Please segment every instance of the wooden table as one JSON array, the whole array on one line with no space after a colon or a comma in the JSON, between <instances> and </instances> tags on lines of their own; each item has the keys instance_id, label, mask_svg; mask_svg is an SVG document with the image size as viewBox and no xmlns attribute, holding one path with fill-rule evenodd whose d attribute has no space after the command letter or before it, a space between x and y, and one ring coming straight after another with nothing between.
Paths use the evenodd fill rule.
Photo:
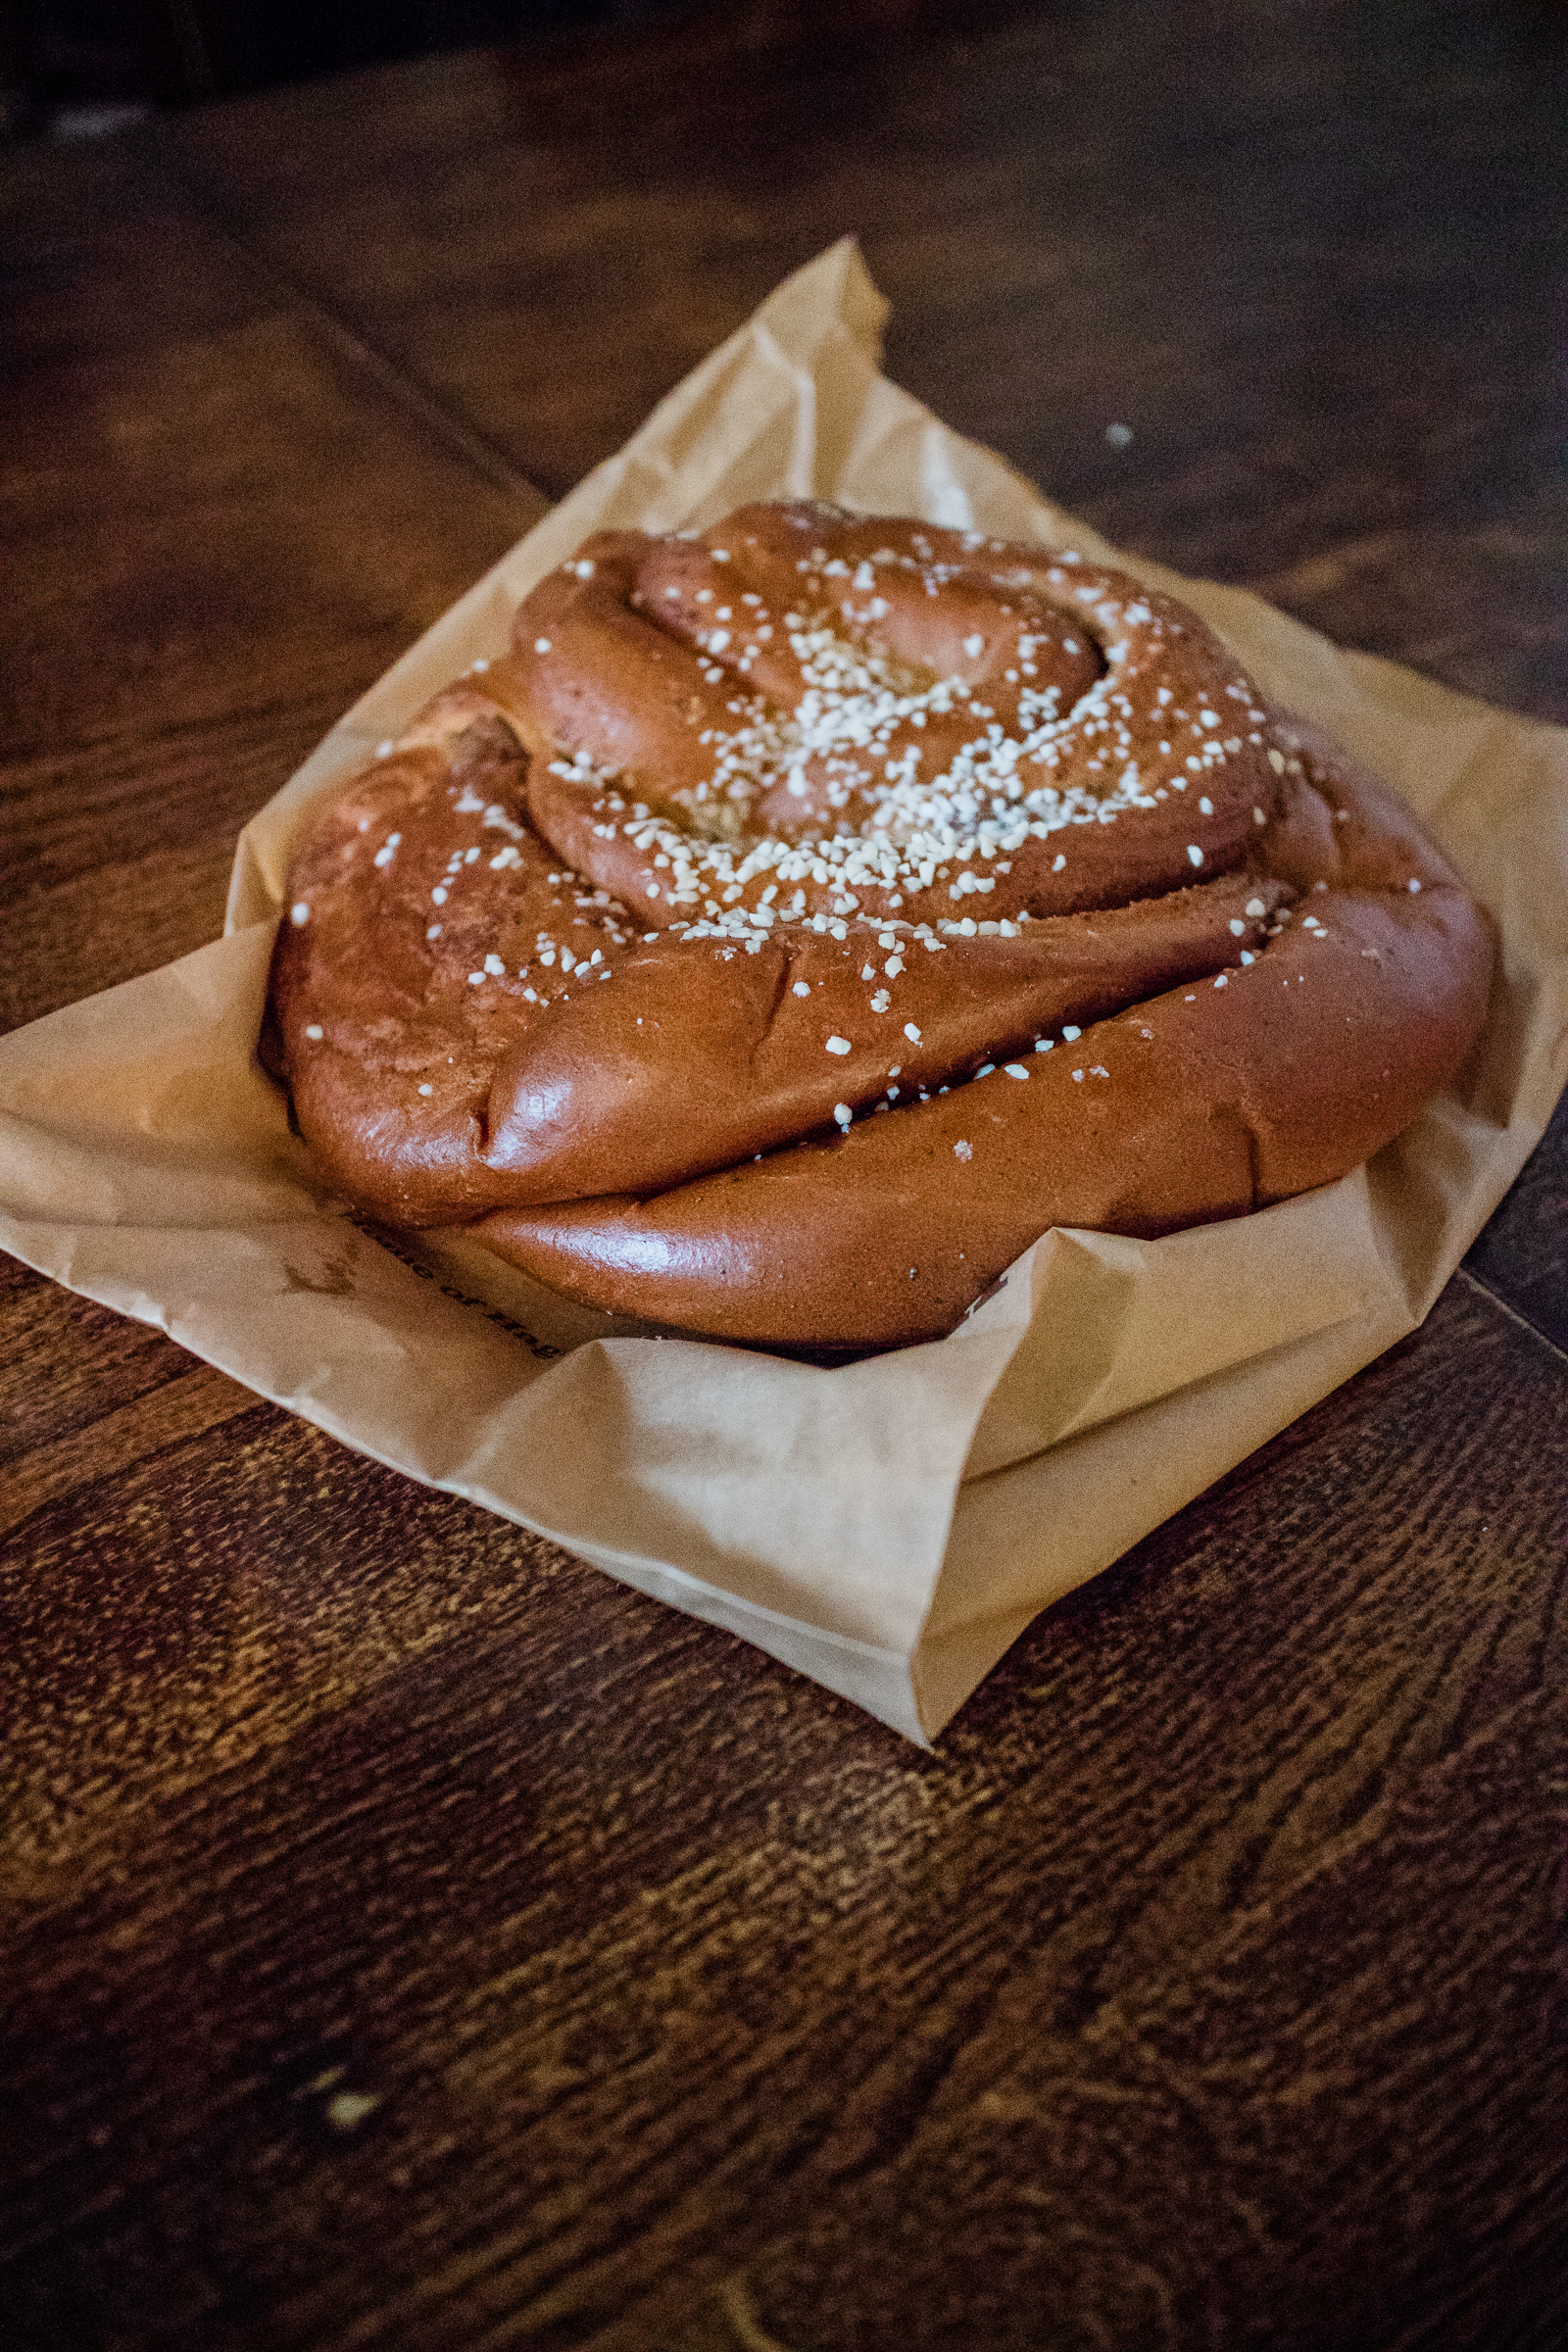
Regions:
<instances>
[{"instance_id":1,"label":"wooden table","mask_svg":"<svg viewBox=\"0 0 1568 2352\"><path fill-rule=\"evenodd\" d=\"M1564 1131L1561 1121L1424 1328L1029 1632L927 1755L743 1644L631 1594L545 1544L361 1460L148 1332L4 1264L8 1721L4 2343L20 2352L539 2348L663 2352L1542 2349L1568 2334L1562 1996ZM659 24L201 109L105 141L6 157L13 366L2 444L12 548L4 990L12 1023L160 963L216 933L234 832L359 691L789 269L852 226L894 305L890 371L1126 546L1263 591L1333 633L1538 714L1568 718L1550 322L1562 220L1555 12L1502 5L968 7L736 0Z\"/></svg>"}]
</instances>

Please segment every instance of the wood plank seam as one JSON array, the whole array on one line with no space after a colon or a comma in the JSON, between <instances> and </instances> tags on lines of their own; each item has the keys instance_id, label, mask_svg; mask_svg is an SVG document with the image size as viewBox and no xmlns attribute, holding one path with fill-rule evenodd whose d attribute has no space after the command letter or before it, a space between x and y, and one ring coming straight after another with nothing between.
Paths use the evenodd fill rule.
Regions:
<instances>
[{"instance_id":1,"label":"wood plank seam","mask_svg":"<svg viewBox=\"0 0 1568 2352\"><path fill-rule=\"evenodd\" d=\"M1568 1367L1568 1353L1524 1314L1510 1304L1466 1265L1462 1264L1456 1269L1456 1278L1464 1281L1489 1303L1494 1306L1546 1349L1560 1363Z\"/></svg>"},{"instance_id":2,"label":"wood plank seam","mask_svg":"<svg viewBox=\"0 0 1568 2352\"><path fill-rule=\"evenodd\" d=\"M243 269L273 297L301 317L342 357L480 475L518 501L530 529L553 504L541 489L514 466L506 454L450 410L353 324L254 245L224 216L222 210L186 164L172 157L163 125L156 120L127 142L126 151L146 178L162 182L165 192L189 207L204 228L237 257Z\"/></svg>"},{"instance_id":3,"label":"wood plank seam","mask_svg":"<svg viewBox=\"0 0 1568 2352\"><path fill-rule=\"evenodd\" d=\"M165 1384L86 1427L35 1450L9 1467L0 1488L0 1536L11 1532L41 1507L75 1489L117 1475L170 1446L200 1435L266 1400L213 1367L203 1366Z\"/></svg>"}]
</instances>

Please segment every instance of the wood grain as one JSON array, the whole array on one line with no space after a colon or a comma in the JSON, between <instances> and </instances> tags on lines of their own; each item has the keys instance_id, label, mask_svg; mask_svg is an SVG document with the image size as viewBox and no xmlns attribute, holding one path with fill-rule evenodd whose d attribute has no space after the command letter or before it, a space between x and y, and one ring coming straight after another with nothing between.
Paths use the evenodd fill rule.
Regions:
<instances>
[{"instance_id":1,"label":"wood grain","mask_svg":"<svg viewBox=\"0 0 1568 2352\"><path fill-rule=\"evenodd\" d=\"M1544 1137L1511 1193L1466 1255L1465 1266L1470 1275L1568 1356L1568 1099L1560 1102Z\"/></svg>"},{"instance_id":2,"label":"wood grain","mask_svg":"<svg viewBox=\"0 0 1568 2352\"><path fill-rule=\"evenodd\" d=\"M1032 1628L926 1754L741 1642L638 1597L539 1540L363 1460L109 1311L0 1265L6 1828L0 1847L0 2300L7 2352L1549 2352L1568 2332L1563 2003L1565 1178L1564 1115L1424 1328ZM1545 715L1565 710L1548 323L1563 208L1554 111L1561 16L1520 5L1076 8L744 1L525 52L455 57L190 113L93 148L15 151L3 163L12 375L0 398L9 583L2 1017L22 1020L195 946L216 927L233 832L366 683L567 484L795 264L853 226L894 304L892 371L1126 544L1269 591L1334 631Z\"/></svg>"},{"instance_id":3,"label":"wood grain","mask_svg":"<svg viewBox=\"0 0 1568 2352\"><path fill-rule=\"evenodd\" d=\"M269 1606L285 1549L255 1514L280 1462L169 1461L95 1529L90 1569L70 1518L39 1515L14 1652L24 1777L52 1812L16 1912L12 1982L29 1988L9 2070L22 2131L14 2220L32 2341L662 2345L739 2272L765 2328L789 2345L1034 2344L1054 2312L1065 2342L1392 2342L1406 2299L1446 2315L1480 2295L1485 2343L1560 2291L1562 2054L1553 2034L1564 1634L1558 1447L1568 1396L1549 1349L1458 1291L1428 1327L1029 1633L928 1757L776 1666L282 1423L296 1469L295 1573ZM143 1594L140 1671L61 1593L74 1557L100 1596ZM379 1533L410 1513L445 1551L441 1577L390 1568ZM220 1556L177 1564L202 1479ZM1432 1579L1432 1529L1449 1531L1442 1579Z\"/></svg>"},{"instance_id":4,"label":"wood grain","mask_svg":"<svg viewBox=\"0 0 1568 2352\"><path fill-rule=\"evenodd\" d=\"M1332 633L1543 716L1568 716L1553 260L1568 230L1559 156L1562 28L1547 10L1395 3L1375 10L1177 6L830 9L802 0L745 0L645 26L589 54L576 45L447 58L180 117L166 147L229 225L325 299L553 495L615 449L658 400L791 269L852 228L892 306L889 369L953 424L994 446L1115 541L1197 573L1250 583ZM603 364L604 321L615 322L614 364Z\"/></svg>"},{"instance_id":5,"label":"wood grain","mask_svg":"<svg viewBox=\"0 0 1568 2352\"><path fill-rule=\"evenodd\" d=\"M324 336L314 315L248 272L225 240L173 199L120 142L96 148L25 152L10 170L10 308L17 364L0 401L5 528L26 555L8 595L4 903L15 946L7 957L3 1008L12 1023L156 965L215 935L234 834L348 705L539 513L537 494L503 491L355 362L352 341Z\"/></svg>"},{"instance_id":6,"label":"wood grain","mask_svg":"<svg viewBox=\"0 0 1568 2352\"><path fill-rule=\"evenodd\" d=\"M56 1440L29 1452L20 1464L0 1474L0 1536L12 1532L36 1510L86 1484L114 1477L174 1443L199 1434L255 1406L255 1395L211 1367L204 1366L164 1383L147 1398L100 1416L86 1432Z\"/></svg>"}]
</instances>

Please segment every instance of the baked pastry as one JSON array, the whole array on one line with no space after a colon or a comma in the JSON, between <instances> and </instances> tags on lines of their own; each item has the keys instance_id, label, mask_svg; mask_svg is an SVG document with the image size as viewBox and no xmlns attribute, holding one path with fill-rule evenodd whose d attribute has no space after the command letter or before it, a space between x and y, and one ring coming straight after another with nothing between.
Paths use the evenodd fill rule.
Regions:
<instances>
[{"instance_id":1,"label":"baked pastry","mask_svg":"<svg viewBox=\"0 0 1568 2352\"><path fill-rule=\"evenodd\" d=\"M264 1052L331 1180L363 1209L406 1227L463 1223L505 1259L572 1297L710 1335L782 1346L863 1348L945 1334L1032 1240L1054 1224L1152 1236L1241 1213L1339 1178L1392 1138L1469 1054L1485 1015L1494 951L1489 923L1409 814L1319 733L1267 708L1221 641L1191 612L1117 571L1020 545L801 502L745 508L702 534L599 533L521 604L510 657L471 670L342 790L299 846L274 959Z\"/></svg>"}]
</instances>

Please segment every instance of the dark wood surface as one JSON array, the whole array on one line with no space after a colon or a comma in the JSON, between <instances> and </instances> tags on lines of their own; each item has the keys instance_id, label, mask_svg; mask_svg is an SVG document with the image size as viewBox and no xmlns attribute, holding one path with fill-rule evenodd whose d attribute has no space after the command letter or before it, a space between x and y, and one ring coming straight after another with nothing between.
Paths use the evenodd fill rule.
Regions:
<instances>
[{"instance_id":1,"label":"dark wood surface","mask_svg":"<svg viewBox=\"0 0 1568 2352\"><path fill-rule=\"evenodd\" d=\"M1425 1327L1029 1631L928 1755L729 1637L659 1608L538 1541L365 1462L147 1332L0 1260L6 1745L0 2341L32 2352L567 2352L1204 2351L1541 2352L1568 2337L1568 2071L1563 2025L1565 1135L1562 1117ZM6 156L8 375L0 430L8 545L3 1006L12 1024L168 959L217 931L233 833L354 696L788 270L851 227L894 304L891 371L1128 547L1264 590L1331 632L1543 716L1568 717L1551 336L1563 233L1559 16L1524 6L862 7L746 3L544 49L440 60L168 118L108 141Z\"/></svg>"}]
</instances>

